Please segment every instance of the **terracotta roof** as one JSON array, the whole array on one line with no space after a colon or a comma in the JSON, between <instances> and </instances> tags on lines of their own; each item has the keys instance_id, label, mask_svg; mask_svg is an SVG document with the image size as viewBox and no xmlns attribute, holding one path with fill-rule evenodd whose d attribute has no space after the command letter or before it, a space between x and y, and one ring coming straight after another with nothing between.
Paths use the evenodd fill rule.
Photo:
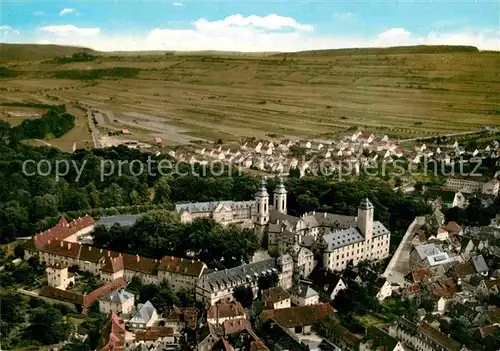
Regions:
<instances>
[{"instance_id":1,"label":"terracotta roof","mask_svg":"<svg viewBox=\"0 0 500 351\"><path fill-rule=\"evenodd\" d=\"M163 327L159 326L161 327L152 327L146 328L146 330L137 331L135 334L135 340L138 341L155 341L159 339L160 338L169 337L173 337L174 333L174 332L173 328L169 327Z\"/></svg>"},{"instance_id":2,"label":"terracotta roof","mask_svg":"<svg viewBox=\"0 0 500 351\"><path fill-rule=\"evenodd\" d=\"M139 255L122 254L123 262L125 269L147 274L154 275L156 274L159 263L159 261L154 259L140 257Z\"/></svg>"},{"instance_id":3,"label":"terracotta roof","mask_svg":"<svg viewBox=\"0 0 500 351\"><path fill-rule=\"evenodd\" d=\"M267 310L260 315L261 324L270 319L274 320L283 327L288 328L318 324L327 316L334 316L334 311L330 304L326 303L321 303L319 304L286 308L281 309Z\"/></svg>"},{"instance_id":4,"label":"terracotta roof","mask_svg":"<svg viewBox=\"0 0 500 351\"><path fill-rule=\"evenodd\" d=\"M434 341L440 345L444 350L453 351L461 351L461 344L454 340L450 338L438 330L434 328L430 325L425 322L417 329L428 338Z\"/></svg>"},{"instance_id":5,"label":"terracotta roof","mask_svg":"<svg viewBox=\"0 0 500 351\"><path fill-rule=\"evenodd\" d=\"M161 261L158 269L161 270L179 274L187 275L191 276L200 277L205 267L204 263L197 261L189 259L181 258L170 256L164 256Z\"/></svg>"},{"instance_id":6,"label":"terracotta roof","mask_svg":"<svg viewBox=\"0 0 500 351\"><path fill-rule=\"evenodd\" d=\"M495 279L497 280L486 280L484 281L488 290L495 286L499 288L500 290L500 279Z\"/></svg>"},{"instance_id":7,"label":"terracotta roof","mask_svg":"<svg viewBox=\"0 0 500 351\"><path fill-rule=\"evenodd\" d=\"M482 337L484 338L489 335L497 333L500 329L500 327L496 326L487 326L483 327L480 327L479 330Z\"/></svg>"},{"instance_id":8,"label":"terracotta roof","mask_svg":"<svg viewBox=\"0 0 500 351\"><path fill-rule=\"evenodd\" d=\"M97 351L120 351L124 350L125 338L126 332L124 322L114 313L112 313L109 320L106 324L101 331L101 337Z\"/></svg>"},{"instance_id":9,"label":"terracotta roof","mask_svg":"<svg viewBox=\"0 0 500 351\"><path fill-rule=\"evenodd\" d=\"M220 318L234 318L240 316L245 316L245 311L242 305L237 301L230 301L232 302L221 303L217 303L211 306L210 307L207 312L207 318L213 319Z\"/></svg>"},{"instance_id":10,"label":"terracotta roof","mask_svg":"<svg viewBox=\"0 0 500 351\"><path fill-rule=\"evenodd\" d=\"M266 290L262 292L262 300L269 303L276 303L290 298L290 294L281 287L279 285L278 287L274 287Z\"/></svg>"},{"instance_id":11,"label":"terracotta roof","mask_svg":"<svg viewBox=\"0 0 500 351\"><path fill-rule=\"evenodd\" d=\"M417 269L411 272L413 280L416 283L418 283L427 278L429 278L433 276L433 274L429 267L425 267L423 268Z\"/></svg>"},{"instance_id":12,"label":"terracotta roof","mask_svg":"<svg viewBox=\"0 0 500 351\"><path fill-rule=\"evenodd\" d=\"M73 292L59 289L49 286L42 286L39 292L40 296L57 300L70 303L77 305L83 305L84 295Z\"/></svg>"}]
</instances>

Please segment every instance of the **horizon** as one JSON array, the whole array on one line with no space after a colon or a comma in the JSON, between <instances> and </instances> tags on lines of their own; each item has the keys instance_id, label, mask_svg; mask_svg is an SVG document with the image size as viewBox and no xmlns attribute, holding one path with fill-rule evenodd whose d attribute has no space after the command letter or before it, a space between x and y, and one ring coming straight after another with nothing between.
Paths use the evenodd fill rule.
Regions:
<instances>
[{"instance_id":1,"label":"horizon","mask_svg":"<svg viewBox=\"0 0 500 351\"><path fill-rule=\"evenodd\" d=\"M487 50L500 51L500 4L496 2L480 1L444 2L345 2L341 1L321 2L262 1L257 4L245 3L208 1L202 2L196 0L177 2L172 1L111 3L103 3L95 1L67 1L62 3L29 1L4 3L0 39L1 43L32 44L48 44L83 47L105 52L126 51L225 51L249 53L258 52L285 52L353 48L382 48L400 46L433 45L453 45L474 46L483 51Z\"/></svg>"}]
</instances>

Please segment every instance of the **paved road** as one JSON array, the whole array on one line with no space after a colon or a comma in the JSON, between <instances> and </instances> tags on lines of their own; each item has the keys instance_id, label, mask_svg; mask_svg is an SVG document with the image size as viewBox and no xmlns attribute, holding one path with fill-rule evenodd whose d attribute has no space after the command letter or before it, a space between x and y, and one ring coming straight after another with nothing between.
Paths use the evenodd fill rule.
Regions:
<instances>
[{"instance_id":1,"label":"paved road","mask_svg":"<svg viewBox=\"0 0 500 351\"><path fill-rule=\"evenodd\" d=\"M409 261L409 256L412 246L412 240L416 231L425 223L425 217L417 217L409 226L402 240L383 275L385 276L390 283L395 283L400 285L404 285L404 276L410 272Z\"/></svg>"},{"instance_id":2,"label":"paved road","mask_svg":"<svg viewBox=\"0 0 500 351\"><path fill-rule=\"evenodd\" d=\"M454 133L438 135L426 137L419 137L407 139L400 140L400 142L407 142L421 140L426 140L433 139L439 137L447 137L460 136L472 134L477 134L482 132L481 130L479 131L474 131L466 132Z\"/></svg>"},{"instance_id":3,"label":"paved road","mask_svg":"<svg viewBox=\"0 0 500 351\"><path fill-rule=\"evenodd\" d=\"M91 109L88 109L87 112L88 119L90 130L91 128L91 132L94 145L94 148L100 148L101 146L99 139L99 132L95 126L94 122L93 121Z\"/></svg>"}]
</instances>

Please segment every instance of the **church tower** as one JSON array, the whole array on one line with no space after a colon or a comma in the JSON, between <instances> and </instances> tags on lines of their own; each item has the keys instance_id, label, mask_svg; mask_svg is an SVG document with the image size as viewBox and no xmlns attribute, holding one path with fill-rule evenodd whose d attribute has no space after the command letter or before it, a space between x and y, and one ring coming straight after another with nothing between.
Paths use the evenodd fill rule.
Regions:
<instances>
[{"instance_id":1,"label":"church tower","mask_svg":"<svg viewBox=\"0 0 500 351\"><path fill-rule=\"evenodd\" d=\"M357 221L358 227L365 239L366 240L371 240L373 235L373 226L374 208L370 201L366 198L361 201L361 202L358 208L358 212Z\"/></svg>"},{"instance_id":2,"label":"church tower","mask_svg":"<svg viewBox=\"0 0 500 351\"><path fill-rule=\"evenodd\" d=\"M269 221L269 195L266 188L266 181L262 178L259 189L255 196L256 205L257 207L257 211L256 224L263 226L267 225Z\"/></svg>"},{"instance_id":3,"label":"church tower","mask_svg":"<svg viewBox=\"0 0 500 351\"><path fill-rule=\"evenodd\" d=\"M279 183L274 191L273 205L274 209L278 211L280 213L286 214L287 212L287 191L283 183L283 178L280 178Z\"/></svg>"}]
</instances>

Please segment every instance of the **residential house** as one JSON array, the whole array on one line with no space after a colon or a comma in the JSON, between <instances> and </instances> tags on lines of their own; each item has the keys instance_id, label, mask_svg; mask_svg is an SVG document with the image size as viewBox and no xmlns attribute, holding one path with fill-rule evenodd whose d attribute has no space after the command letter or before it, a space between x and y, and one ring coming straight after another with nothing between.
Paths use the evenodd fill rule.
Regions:
<instances>
[{"instance_id":1,"label":"residential house","mask_svg":"<svg viewBox=\"0 0 500 351\"><path fill-rule=\"evenodd\" d=\"M387 279L383 278L378 278L375 282L372 287L376 292L376 296L379 301L383 301L384 300L392 295L392 286L390 282Z\"/></svg>"},{"instance_id":2,"label":"residential house","mask_svg":"<svg viewBox=\"0 0 500 351\"><path fill-rule=\"evenodd\" d=\"M245 310L241 304L237 301L232 301L228 302L218 302L210 306L207 312L207 323L217 325L229 320L238 319L246 319L246 314Z\"/></svg>"}]
</instances>

